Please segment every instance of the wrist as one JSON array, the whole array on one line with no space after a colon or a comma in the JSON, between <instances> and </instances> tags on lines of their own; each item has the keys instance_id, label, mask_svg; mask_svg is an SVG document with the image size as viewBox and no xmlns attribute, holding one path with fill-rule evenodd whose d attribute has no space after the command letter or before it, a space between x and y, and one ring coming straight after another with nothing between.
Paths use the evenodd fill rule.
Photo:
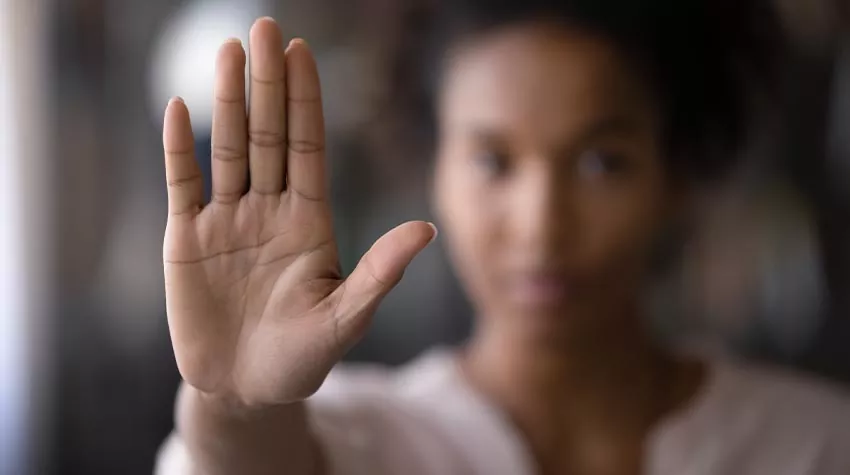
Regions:
<instances>
[{"instance_id":1,"label":"wrist","mask_svg":"<svg viewBox=\"0 0 850 475\"><path fill-rule=\"evenodd\" d=\"M266 419L272 416L290 412L294 409L295 404L249 404L234 394L214 394L201 391L187 383L183 382L179 390L178 403L181 408L191 408L191 412L200 412L220 418L236 421L248 422Z\"/></svg>"}]
</instances>

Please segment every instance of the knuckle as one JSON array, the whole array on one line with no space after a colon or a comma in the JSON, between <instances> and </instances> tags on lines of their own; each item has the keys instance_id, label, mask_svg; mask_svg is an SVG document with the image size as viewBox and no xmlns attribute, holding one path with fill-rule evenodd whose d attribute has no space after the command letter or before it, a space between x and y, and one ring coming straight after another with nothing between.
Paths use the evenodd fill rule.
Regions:
<instances>
[{"instance_id":1,"label":"knuckle","mask_svg":"<svg viewBox=\"0 0 850 475\"><path fill-rule=\"evenodd\" d=\"M232 147L220 145L214 145L212 149L212 159L227 162L237 162L246 160L247 157L245 152L236 149Z\"/></svg>"},{"instance_id":2,"label":"knuckle","mask_svg":"<svg viewBox=\"0 0 850 475\"><path fill-rule=\"evenodd\" d=\"M324 151L324 146L321 142L313 140L291 140L288 145L289 149L293 152L301 154L315 154L320 153Z\"/></svg>"},{"instance_id":3,"label":"knuckle","mask_svg":"<svg viewBox=\"0 0 850 475\"><path fill-rule=\"evenodd\" d=\"M214 191L213 193L212 200L217 203L224 204L233 204L239 201L243 195L243 192L227 191Z\"/></svg>"},{"instance_id":4,"label":"knuckle","mask_svg":"<svg viewBox=\"0 0 850 475\"><path fill-rule=\"evenodd\" d=\"M198 174L187 177L169 179L166 185L170 188L183 188L195 184L202 179L201 174Z\"/></svg>"},{"instance_id":5,"label":"knuckle","mask_svg":"<svg viewBox=\"0 0 850 475\"><path fill-rule=\"evenodd\" d=\"M241 105L245 103L245 98L244 93L240 95L230 96L226 96L222 94L215 96L215 102L225 105Z\"/></svg>"},{"instance_id":6,"label":"knuckle","mask_svg":"<svg viewBox=\"0 0 850 475\"><path fill-rule=\"evenodd\" d=\"M370 285L379 289L385 289L395 284L383 276L377 270L372 261L372 259L367 258L363 261L365 273L365 277Z\"/></svg>"},{"instance_id":7,"label":"knuckle","mask_svg":"<svg viewBox=\"0 0 850 475\"><path fill-rule=\"evenodd\" d=\"M283 132L258 129L249 130L249 142L255 146L263 148L274 147L279 147L286 144L286 137Z\"/></svg>"}]
</instances>

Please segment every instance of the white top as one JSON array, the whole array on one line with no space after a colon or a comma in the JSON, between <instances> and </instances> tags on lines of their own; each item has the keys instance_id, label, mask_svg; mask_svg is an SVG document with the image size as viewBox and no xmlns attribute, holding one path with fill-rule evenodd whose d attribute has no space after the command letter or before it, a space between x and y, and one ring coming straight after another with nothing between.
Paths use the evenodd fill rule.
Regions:
<instances>
[{"instance_id":1,"label":"white top","mask_svg":"<svg viewBox=\"0 0 850 475\"><path fill-rule=\"evenodd\" d=\"M328 458L331 475L534 475L534 463L520 436L500 411L481 396L462 377L450 350L433 350L399 370L362 366L342 367L334 370L317 394L308 401L310 416ZM841 391L780 372L723 361L711 362L709 380L688 408L662 421L647 442L646 475L850 475L850 400ZM160 451L156 475L189 475L188 455L180 441L173 435Z\"/></svg>"}]
</instances>

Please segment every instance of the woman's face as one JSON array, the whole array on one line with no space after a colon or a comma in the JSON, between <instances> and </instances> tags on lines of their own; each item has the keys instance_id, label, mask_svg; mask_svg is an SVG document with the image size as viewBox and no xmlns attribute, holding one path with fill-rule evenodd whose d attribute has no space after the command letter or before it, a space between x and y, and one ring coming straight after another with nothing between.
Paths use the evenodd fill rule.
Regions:
<instances>
[{"instance_id":1,"label":"woman's face","mask_svg":"<svg viewBox=\"0 0 850 475\"><path fill-rule=\"evenodd\" d=\"M592 35L560 27L532 24L505 29L466 41L454 50L444 73L440 102L440 139L435 180L435 206L446 241L458 273L473 302L484 318L512 326L518 331L555 332L603 324L626 313L636 302L657 233L669 217L675 197L669 188L660 155L659 128L653 99L628 64L610 44Z\"/></svg>"}]
</instances>

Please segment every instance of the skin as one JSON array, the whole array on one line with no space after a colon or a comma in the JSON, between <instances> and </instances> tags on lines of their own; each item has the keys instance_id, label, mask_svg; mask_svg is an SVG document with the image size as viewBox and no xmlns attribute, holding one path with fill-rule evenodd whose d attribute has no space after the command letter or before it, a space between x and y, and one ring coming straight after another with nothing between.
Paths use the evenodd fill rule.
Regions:
<instances>
[{"instance_id":1,"label":"skin","mask_svg":"<svg viewBox=\"0 0 850 475\"><path fill-rule=\"evenodd\" d=\"M461 44L450 58L441 99L441 135L433 201L459 274L480 316L472 341L460 354L459 364L472 385L502 408L524 433L541 473L639 473L644 440L656 421L686 400L699 384L698 367L674 360L653 346L640 325L640 292L655 235L671 214L677 197L662 166L654 104L616 51L604 41L583 33L537 23L498 31ZM186 105L173 99L165 111L164 144L170 207L164 249L168 319L178 366L185 382L177 401L177 428L199 473L322 473L322 457L307 425L303 403L321 384L330 369L363 333L378 303L401 278L405 266L436 236L434 226L418 221L402 224L379 239L348 278L341 277L327 198L320 91L314 59L304 41L294 40L284 51L281 32L271 19L259 19L251 31L250 109L246 117L244 82L245 53L239 42L224 43L218 57L213 135L213 199L205 204Z\"/></svg>"},{"instance_id":2,"label":"skin","mask_svg":"<svg viewBox=\"0 0 850 475\"><path fill-rule=\"evenodd\" d=\"M212 202L202 203L202 177L193 153L193 140L187 107L179 99L170 101L164 119L164 143L169 213L163 246L168 320L178 367L185 382L177 401L177 424L200 473L274 473L287 466L288 473L313 473L319 469L318 454L306 428L301 401L319 387L330 369L363 333L380 299L400 280L404 268L435 235L434 227L424 222L403 223L378 240L347 279L341 277L327 198L322 109L316 64L305 42L296 39L284 50L281 32L273 19L260 19L251 29L250 108L247 116L244 77L246 54L238 41L225 43L218 54L213 129ZM245 187L250 173L250 190Z\"/></svg>"},{"instance_id":3,"label":"skin","mask_svg":"<svg viewBox=\"0 0 850 475\"><path fill-rule=\"evenodd\" d=\"M696 363L677 361L655 346L643 327L641 296L654 244L665 224L679 212L683 187L664 169L655 101L619 52L604 40L583 32L545 24L527 24L500 30L462 43L451 56L443 84L440 105L441 137L436 169L434 203L448 250L480 318L462 363L468 378L493 401L503 408L523 431L543 473L640 473L645 439L658 420L684 402L695 390L701 373Z\"/></svg>"}]
</instances>

